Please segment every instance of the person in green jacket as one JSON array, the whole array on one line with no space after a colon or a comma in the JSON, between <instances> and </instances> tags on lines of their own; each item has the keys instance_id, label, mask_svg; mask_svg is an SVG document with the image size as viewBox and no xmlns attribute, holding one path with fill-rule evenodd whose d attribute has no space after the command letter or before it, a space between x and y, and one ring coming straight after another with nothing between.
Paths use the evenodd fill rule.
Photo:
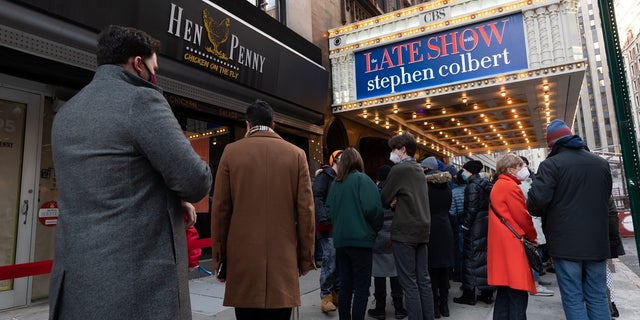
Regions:
<instances>
[{"instance_id":1,"label":"person in green jacket","mask_svg":"<svg viewBox=\"0 0 640 320\"><path fill-rule=\"evenodd\" d=\"M361 156L356 149L349 147L342 154L338 167L338 173L329 191L325 205L325 211L333 226L334 244L336 251L336 257L340 278L341 287L338 304L339 319L355 320L364 319L371 283L372 257L372 251L377 233L383 226L383 210L377 185L363 172L364 166Z\"/></svg>"}]
</instances>

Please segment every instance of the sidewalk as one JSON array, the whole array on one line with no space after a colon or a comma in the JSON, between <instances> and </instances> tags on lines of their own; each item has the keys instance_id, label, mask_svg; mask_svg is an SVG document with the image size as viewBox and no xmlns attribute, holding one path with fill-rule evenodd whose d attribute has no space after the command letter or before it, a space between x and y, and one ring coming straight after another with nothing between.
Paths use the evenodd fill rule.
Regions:
<instances>
[{"instance_id":1,"label":"sidewalk","mask_svg":"<svg viewBox=\"0 0 640 320\"><path fill-rule=\"evenodd\" d=\"M235 319L233 309L221 306L224 293L224 285L211 277L204 277L191 280L190 285L193 320L214 319ZM616 304L620 312L620 319L640 319L640 278L624 264L616 259L615 263L616 269L614 276L616 295ZM307 276L300 278L302 305L299 309L300 319L315 320L339 319L336 311L325 315L320 311L319 284L318 286L319 271L311 271ZM542 279L553 282L548 288L556 292L555 296L550 297L530 296L527 312L528 319L564 319L560 296L554 274L547 273ZM449 319L462 320L483 320L492 318L492 306L480 302L474 306L461 305L452 303L450 299L460 295L459 283L452 282L449 299L451 315ZM0 320L46 320L49 311L45 301L23 308L0 312ZM388 300L387 307L387 319L393 319L393 308Z\"/></svg>"},{"instance_id":2,"label":"sidewalk","mask_svg":"<svg viewBox=\"0 0 640 320\"><path fill-rule=\"evenodd\" d=\"M235 319L233 308L223 307L224 285L211 277L202 277L190 280L190 288L193 320L214 319ZM617 271L613 275L616 296L615 300L620 313L619 319L640 319L640 277L619 259L613 259ZM324 315L320 310L319 283L319 270L315 270L300 279L300 289L302 305L299 309L300 319L309 320L319 320L338 319L337 311ZM534 320L541 319L548 320L564 318L560 296L555 274L548 273L542 277L546 281L551 281L552 285L547 287L555 292L555 296L549 297L530 296L527 312L528 318ZM453 297L460 296L459 283L452 282L449 296L451 316L451 320L483 320L492 318L492 306L480 302L474 306L461 305L452 303ZM23 308L0 311L0 320L46 320L48 316L48 306L45 300ZM622 239L627 253L626 260L635 263L630 267L634 268L638 260L633 238ZM393 308L389 298L387 304L387 319L393 319ZM371 295L369 306L370 308L374 299ZM369 292L373 293L373 286Z\"/></svg>"}]
</instances>

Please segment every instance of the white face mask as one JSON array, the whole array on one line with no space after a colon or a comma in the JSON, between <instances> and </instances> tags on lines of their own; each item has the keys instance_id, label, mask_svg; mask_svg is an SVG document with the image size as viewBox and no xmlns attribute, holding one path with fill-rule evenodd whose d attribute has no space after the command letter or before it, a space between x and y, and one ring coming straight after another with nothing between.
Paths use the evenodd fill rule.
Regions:
<instances>
[{"instance_id":1,"label":"white face mask","mask_svg":"<svg viewBox=\"0 0 640 320\"><path fill-rule=\"evenodd\" d=\"M530 173L527 167L525 166L524 166L516 173L516 177L520 180L523 181L527 179L529 177Z\"/></svg>"},{"instance_id":2,"label":"white face mask","mask_svg":"<svg viewBox=\"0 0 640 320\"><path fill-rule=\"evenodd\" d=\"M391 161L396 164L400 162L401 160L400 156L399 156L395 153L393 152L394 151L390 152L390 159L389 157L390 161Z\"/></svg>"}]
</instances>

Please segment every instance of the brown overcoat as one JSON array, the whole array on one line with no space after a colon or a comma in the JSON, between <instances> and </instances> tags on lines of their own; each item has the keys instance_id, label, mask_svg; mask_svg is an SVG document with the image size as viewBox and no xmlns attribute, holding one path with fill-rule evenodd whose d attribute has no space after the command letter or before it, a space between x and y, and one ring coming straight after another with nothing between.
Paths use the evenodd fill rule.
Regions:
<instances>
[{"instance_id":1,"label":"brown overcoat","mask_svg":"<svg viewBox=\"0 0 640 320\"><path fill-rule=\"evenodd\" d=\"M224 302L225 306L248 308L286 308L300 305L298 274L314 269L314 230L315 226L314 207L309 171L304 151L283 139L274 132L260 131L227 146L222 154L215 181L212 210L212 243L214 268L225 258L228 267Z\"/></svg>"}]
</instances>

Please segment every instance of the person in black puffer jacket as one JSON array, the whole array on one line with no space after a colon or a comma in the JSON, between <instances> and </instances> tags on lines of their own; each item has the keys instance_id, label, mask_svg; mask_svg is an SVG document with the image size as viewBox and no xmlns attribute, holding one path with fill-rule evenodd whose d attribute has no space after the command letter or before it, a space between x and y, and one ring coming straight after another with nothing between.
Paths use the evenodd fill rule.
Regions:
<instances>
[{"instance_id":1,"label":"person in black puffer jacket","mask_svg":"<svg viewBox=\"0 0 640 320\"><path fill-rule=\"evenodd\" d=\"M428 261L429 273L431 278L434 303L434 314L436 319L442 316L449 317L448 296L450 271L454 265L454 238L449 217L449 210L451 206L452 198L452 194L449 184L452 178L449 172L443 172L438 169L437 161L435 157L428 157L423 161L421 165L425 170L425 177L428 185L429 203L431 215L430 242L428 243L429 257Z\"/></svg>"},{"instance_id":2,"label":"person in black puffer jacket","mask_svg":"<svg viewBox=\"0 0 640 320\"><path fill-rule=\"evenodd\" d=\"M491 182L479 176L479 174L483 167L482 162L475 160L471 160L463 165L463 177L466 177L467 186L465 191L464 206L464 212L461 225L464 235L463 262L462 286L463 290L462 296L452 299L455 303L475 305L476 301L475 292L477 288L481 290L481 295L476 298L488 303L493 303L493 289L487 285L487 245L489 196L492 188Z\"/></svg>"}]
</instances>

